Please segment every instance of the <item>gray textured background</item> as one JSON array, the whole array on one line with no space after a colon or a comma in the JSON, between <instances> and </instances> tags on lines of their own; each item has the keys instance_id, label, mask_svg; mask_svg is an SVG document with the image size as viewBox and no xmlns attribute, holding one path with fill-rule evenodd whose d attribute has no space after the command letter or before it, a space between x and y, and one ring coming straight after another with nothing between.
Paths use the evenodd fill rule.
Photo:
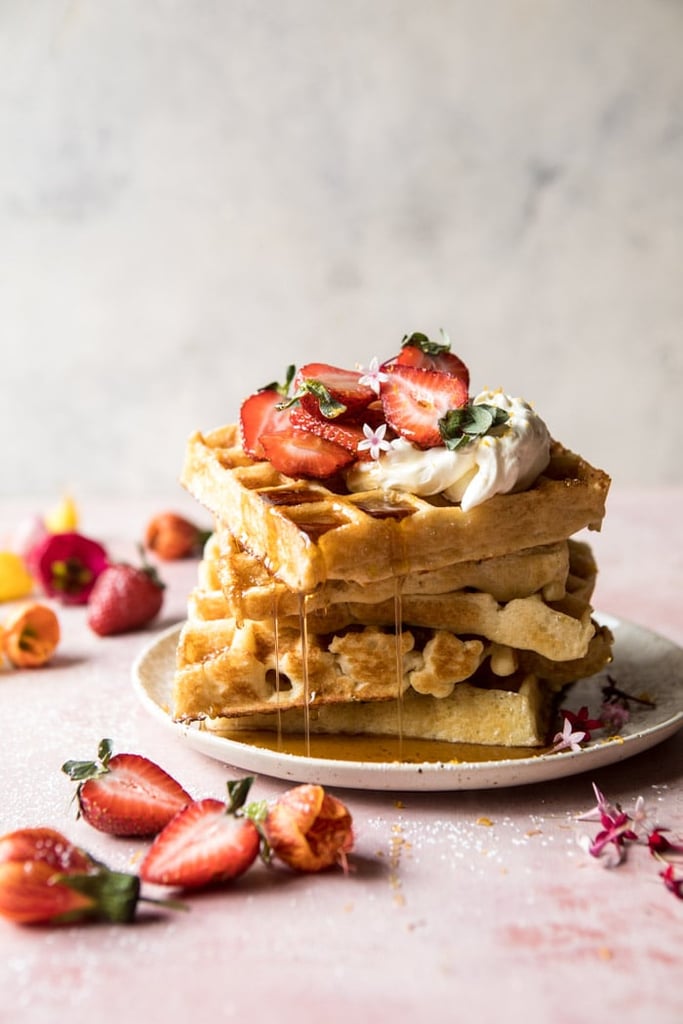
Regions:
<instances>
[{"instance_id":1,"label":"gray textured background","mask_svg":"<svg viewBox=\"0 0 683 1024\"><path fill-rule=\"evenodd\" d=\"M680 483L683 272L683 5L677 0L261 0L0 0L0 369L1 493L50 497L67 485L80 495L174 493L186 434L233 420L243 395L282 374L287 363L324 359L350 365L393 353L405 332L446 330L471 369L475 388L500 385L535 402L554 435L626 483Z\"/></svg>"}]
</instances>

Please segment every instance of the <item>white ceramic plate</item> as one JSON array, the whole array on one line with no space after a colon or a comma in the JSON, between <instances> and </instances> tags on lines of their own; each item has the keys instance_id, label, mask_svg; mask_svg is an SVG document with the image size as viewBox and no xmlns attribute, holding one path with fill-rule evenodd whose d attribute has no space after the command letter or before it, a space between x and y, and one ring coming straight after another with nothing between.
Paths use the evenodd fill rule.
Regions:
<instances>
[{"instance_id":1,"label":"white ceramic plate","mask_svg":"<svg viewBox=\"0 0 683 1024\"><path fill-rule=\"evenodd\" d=\"M144 706L179 738L196 750L240 769L294 782L309 782L345 788L398 791L435 791L481 789L535 783L585 772L629 758L669 738L683 725L683 650L671 641L641 627L603 615L598 618L612 629L615 639L614 660L608 672L622 690L633 695L647 693L655 703L655 708L632 704L630 718L617 739L606 739L600 731L581 750L499 760L415 763L354 761L295 755L227 738L198 726L175 723L169 713L171 685L179 625L159 635L141 652L132 669L135 689ZM601 702L606 671L572 686L563 704L575 712L585 704L594 715Z\"/></svg>"}]
</instances>

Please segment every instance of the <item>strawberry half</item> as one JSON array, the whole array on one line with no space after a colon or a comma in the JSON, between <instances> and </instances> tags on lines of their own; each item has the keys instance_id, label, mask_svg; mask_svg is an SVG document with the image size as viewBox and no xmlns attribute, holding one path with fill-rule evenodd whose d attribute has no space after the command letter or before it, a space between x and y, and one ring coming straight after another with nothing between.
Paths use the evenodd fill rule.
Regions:
<instances>
[{"instance_id":1,"label":"strawberry half","mask_svg":"<svg viewBox=\"0 0 683 1024\"><path fill-rule=\"evenodd\" d=\"M261 438L264 433L270 433L285 429L290 425L290 413L288 409L278 409L279 405L282 401L282 396L277 392L270 390L258 392L246 399L241 408L239 424L242 446L245 452L253 458L261 460L266 457L261 442Z\"/></svg>"},{"instance_id":2,"label":"strawberry half","mask_svg":"<svg viewBox=\"0 0 683 1024\"><path fill-rule=\"evenodd\" d=\"M261 441L265 457L277 471L292 477L308 477L322 479L331 477L353 461L355 455L349 449L315 434L291 426L289 429L262 436Z\"/></svg>"},{"instance_id":3,"label":"strawberry half","mask_svg":"<svg viewBox=\"0 0 683 1024\"><path fill-rule=\"evenodd\" d=\"M146 882L188 889L194 889L235 878L244 873L255 861L259 852L261 836L253 820L238 813L253 779L249 778L240 782L228 784L229 798L228 804L210 797L194 802L177 814L154 841L141 865L140 876Z\"/></svg>"},{"instance_id":4,"label":"strawberry half","mask_svg":"<svg viewBox=\"0 0 683 1024\"><path fill-rule=\"evenodd\" d=\"M385 372L392 369L396 366L407 366L419 369L427 369L450 374L460 378L469 390L469 370L465 363L456 355L450 351L450 342L440 343L431 341L426 335L417 332L403 339L401 353L383 364L382 368Z\"/></svg>"},{"instance_id":5,"label":"strawberry half","mask_svg":"<svg viewBox=\"0 0 683 1024\"><path fill-rule=\"evenodd\" d=\"M359 382L364 373L332 366L324 363L310 363L301 367L294 380L294 398L299 400L304 408L314 415L322 415L327 418L332 419L342 416L351 418L356 417L377 397L372 388Z\"/></svg>"},{"instance_id":6,"label":"strawberry half","mask_svg":"<svg viewBox=\"0 0 683 1024\"><path fill-rule=\"evenodd\" d=\"M395 365L387 373L387 380L381 384L381 397L386 421L397 433L421 448L435 447L442 444L439 422L451 409L462 407L467 401L468 393L466 384L458 377L432 370L414 368L407 366Z\"/></svg>"},{"instance_id":7,"label":"strawberry half","mask_svg":"<svg viewBox=\"0 0 683 1024\"><path fill-rule=\"evenodd\" d=\"M98 761L66 761L61 769L73 780L78 782L77 797L81 816L99 831L120 836L150 836L158 834L178 812L191 803L192 798L176 780L155 763L142 755L123 753L112 756L112 741L104 738L98 746Z\"/></svg>"},{"instance_id":8,"label":"strawberry half","mask_svg":"<svg viewBox=\"0 0 683 1024\"><path fill-rule=\"evenodd\" d=\"M264 459L264 453L260 443L260 435L284 429L289 425L289 410L277 408L287 396L296 368L291 364L287 370L284 385L273 381L248 397L241 405L239 423L241 442L245 453L256 459Z\"/></svg>"}]
</instances>

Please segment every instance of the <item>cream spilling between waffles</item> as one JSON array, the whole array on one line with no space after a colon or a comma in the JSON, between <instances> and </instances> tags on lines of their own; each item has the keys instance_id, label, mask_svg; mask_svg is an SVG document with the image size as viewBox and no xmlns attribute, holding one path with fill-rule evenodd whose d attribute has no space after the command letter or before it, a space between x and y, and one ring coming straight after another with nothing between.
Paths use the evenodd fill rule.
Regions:
<instances>
[{"instance_id":1,"label":"cream spilling between waffles","mask_svg":"<svg viewBox=\"0 0 683 1024\"><path fill-rule=\"evenodd\" d=\"M205 549L178 644L172 712L175 721L199 721L238 738L246 729L312 735L400 736L458 743L532 747L547 745L557 696L573 681L595 674L611 660L612 635L594 621L591 600L597 570L589 546L574 536L586 528L600 530L610 478L551 438L542 419L527 402L493 390L471 396L468 369L447 344L413 333L393 358L351 370L314 362L289 371L286 383L269 385L243 401L239 422L189 438L181 483L214 516L215 530Z\"/></svg>"}]
</instances>

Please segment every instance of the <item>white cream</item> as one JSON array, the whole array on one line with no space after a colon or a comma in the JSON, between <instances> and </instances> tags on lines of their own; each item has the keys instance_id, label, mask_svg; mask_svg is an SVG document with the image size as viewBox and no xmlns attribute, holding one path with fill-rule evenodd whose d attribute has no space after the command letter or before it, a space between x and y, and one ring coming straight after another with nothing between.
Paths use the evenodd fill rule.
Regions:
<instances>
[{"instance_id":1,"label":"white cream","mask_svg":"<svg viewBox=\"0 0 683 1024\"><path fill-rule=\"evenodd\" d=\"M507 412L509 418L503 426L452 451L443 446L422 450L401 438L393 442L390 450L381 454L377 460L355 462L346 474L346 482L350 491L357 492L374 489L396 489L424 496L441 494L467 511L499 493L508 493L528 488L549 463L550 436L545 423L523 399L510 397L501 391L482 391L472 402L495 405Z\"/></svg>"}]
</instances>

